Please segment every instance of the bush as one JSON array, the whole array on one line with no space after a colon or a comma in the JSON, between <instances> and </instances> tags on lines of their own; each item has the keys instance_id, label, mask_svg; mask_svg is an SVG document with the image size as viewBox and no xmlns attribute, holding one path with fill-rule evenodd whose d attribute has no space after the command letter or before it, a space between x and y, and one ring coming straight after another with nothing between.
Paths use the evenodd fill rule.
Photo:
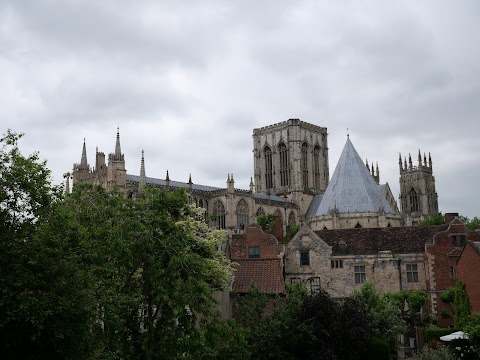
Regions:
<instances>
[{"instance_id":1,"label":"bush","mask_svg":"<svg viewBox=\"0 0 480 360\"><path fill-rule=\"evenodd\" d=\"M422 351L410 358L410 359L415 360L455 360L455 358L448 348L445 347L445 346L441 346L436 349L431 349L427 347L425 347Z\"/></svg>"},{"instance_id":2,"label":"bush","mask_svg":"<svg viewBox=\"0 0 480 360\"><path fill-rule=\"evenodd\" d=\"M387 360L391 359L390 354L390 349L389 344L385 340L373 338L369 342L367 351L364 359L365 359Z\"/></svg>"},{"instance_id":3,"label":"bush","mask_svg":"<svg viewBox=\"0 0 480 360\"><path fill-rule=\"evenodd\" d=\"M424 338L425 343L427 343L432 340L439 341L440 337L457 331L459 331L453 328L426 328L425 331L425 340Z\"/></svg>"}]
</instances>

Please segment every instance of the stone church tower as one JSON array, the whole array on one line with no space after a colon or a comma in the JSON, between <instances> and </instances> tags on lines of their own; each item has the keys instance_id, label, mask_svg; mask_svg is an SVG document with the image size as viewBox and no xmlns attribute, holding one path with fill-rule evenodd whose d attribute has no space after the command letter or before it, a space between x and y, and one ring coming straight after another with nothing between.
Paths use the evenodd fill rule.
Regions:
<instances>
[{"instance_id":1,"label":"stone church tower","mask_svg":"<svg viewBox=\"0 0 480 360\"><path fill-rule=\"evenodd\" d=\"M329 179L328 149L327 138L327 129L295 119L290 119L283 122L260 128L254 129L253 133L254 149L254 179L256 192L271 195L280 195L299 205L301 214L305 214L314 195L326 191Z\"/></svg>"},{"instance_id":2,"label":"stone church tower","mask_svg":"<svg viewBox=\"0 0 480 360\"><path fill-rule=\"evenodd\" d=\"M399 157L400 179L400 201L402 212L405 218L405 226L415 225L427 217L438 213L438 196L435 189L435 180L433 174L432 161L429 153L428 162L425 153L422 161L421 153L419 149L418 158L418 165L414 167L410 153L408 159L408 165L406 156L402 164L402 158L400 153Z\"/></svg>"}]
</instances>

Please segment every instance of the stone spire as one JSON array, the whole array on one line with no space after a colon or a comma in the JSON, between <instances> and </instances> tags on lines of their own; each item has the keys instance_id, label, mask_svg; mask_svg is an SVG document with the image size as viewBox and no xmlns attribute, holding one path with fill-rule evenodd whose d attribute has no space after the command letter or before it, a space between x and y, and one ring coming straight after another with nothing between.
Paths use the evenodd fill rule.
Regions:
<instances>
[{"instance_id":1,"label":"stone spire","mask_svg":"<svg viewBox=\"0 0 480 360\"><path fill-rule=\"evenodd\" d=\"M193 181L192 183L191 172L189 175L189 179L188 183L190 191L192 189Z\"/></svg>"},{"instance_id":2,"label":"stone spire","mask_svg":"<svg viewBox=\"0 0 480 360\"><path fill-rule=\"evenodd\" d=\"M432 168L432 161L431 156L429 151L429 167Z\"/></svg>"},{"instance_id":3,"label":"stone spire","mask_svg":"<svg viewBox=\"0 0 480 360\"><path fill-rule=\"evenodd\" d=\"M168 190L170 186L170 184L169 171L167 170L165 182L165 186L167 189Z\"/></svg>"},{"instance_id":4,"label":"stone spire","mask_svg":"<svg viewBox=\"0 0 480 360\"><path fill-rule=\"evenodd\" d=\"M142 150L141 161L140 177L139 184L140 187L145 187L146 185L145 165L144 156L144 150Z\"/></svg>"},{"instance_id":5,"label":"stone spire","mask_svg":"<svg viewBox=\"0 0 480 360\"><path fill-rule=\"evenodd\" d=\"M425 153L424 154L424 166L427 167L428 165Z\"/></svg>"},{"instance_id":6,"label":"stone spire","mask_svg":"<svg viewBox=\"0 0 480 360\"><path fill-rule=\"evenodd\" d=\"M372 161L371 168L371 172L373 177L375 177L374 168L373 163Z\"/></svg>"},{"instance_id":7,"label":"stone spire","mask_svg":"<svg viewBox=\"0 0 480 360\"><path fill-rule=\"evenodd\" d=\"M85 137L84 139L83 147L82 151L82 155L81 159L80 168L84 169L88 169L87 155L86 152L86 146Z\"/></svg>"},{"instance_id":8,"label":"stone spire","mask_svg":"<svg viewBox=\"0 0 480 360\"><path fill-rule=\"evenodd\" d=\"M114 157L115 160L120 161L122 160L121 151L120 141L119 128L117 127L116 143Z\"/></svg>"},{"instance_id":9,"label":"stone spire","mask_svg":"<svg viewBox=\"0 0 480 360\"><path fill-rule=\"evenodd\" d=\"M418 165L421 166L422 166L422 161L420 149L418 151Z\"/></svg>"},{"instance_id":10,"label":"stone spire","mask_svg":"<svg viewBox=\"0 0 480 360\"><path fill-rule=\"evenodd\" d=\"M401 153L399 153L399 167L401 173L403 171L402 162Z\"/></svg>"},{"instance_id":11,"label":"stone spire","mask_svg":"<svg viewBox=\"0 0 480 360\"><path fill-rule=\"evenodd\" d=\"M63 175L66 180L65 194L69 194L70 192L70 184L69 180L70 180L71 173L68 172Z\"/></svg>"},{"instance_id":12,"label":"stone spire","mask_svg":"<svg viewBox=\"0 0 480 360\"><path fill-rule=\"evenodd\" d=\"M370 167L368 161L368 159L366 159L366 167L369 171L370 173Z\"/></svg>"},{"instance_id":13,"label":"stone spire","mask_svg":"<svg viewBox=\"0 0 480 360\"><path fill-rule=\"evenodd\" d=\"M411 170L413 167L411 156L410 152L409 154L409 169Z\"/></svg>"},{"instance_id":14,"label":"stone spire","mask_svg":"<svg viewBox=\"0 0 480 360\"><path fill-rule=\"evenodd\" d=\"M376 162L376 176L377 182L379 185L380 181L380 176L379 171L378 162Z\"/></svg>"},{"instance_id":15,"label":"stone spire","mask_svg":"<svg viewBox=\"0 0 480 360\"><path fill-rule=\"evenodd\" d=\"M251 180L249 185L250 189L250 192L254 192L254 188L253 179L251 176Z\"/></svg>"},{"instance_id":16,"label":"stone spire","mask_svg":"<svg viewBox=\"0 0 480 360\"><path fill-rule=\"evenodd\" d=\"M408 169L407 164L406 155L404 158L404 169L407 170Z\"/></svg>"}]
</instances>

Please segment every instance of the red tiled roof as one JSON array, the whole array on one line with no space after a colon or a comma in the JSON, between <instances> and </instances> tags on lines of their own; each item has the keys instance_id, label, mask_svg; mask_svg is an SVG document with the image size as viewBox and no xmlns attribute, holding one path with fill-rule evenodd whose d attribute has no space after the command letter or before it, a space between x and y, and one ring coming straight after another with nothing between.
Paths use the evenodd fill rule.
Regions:
<instances>
[{"instance_id":1,"label":"red tiled roof","mask_svg":"<svg viewBox=\"0 0 480 360\"><path fill-rule=\"evenodd\" d=\"M392 227L382 228L346 229L326 230L322 230L314 232L332 248L333 255L342 254L337 244L342 239L347 245L347 250L346 254L359 255L371 255L376 254L380 251L390 251L397 254L416 253L420 253L425 252L425 244L432 242L435 234L447 229L448 225L441 225L437 226Z\"/></svg>"},{"instance_id":2,"label":"red tiled roof","mask_svg":"<svg viewBox=\"0 0 480 360\"><path fill-rule=\"evenodd\" d=\"M250 289L250 284L254 284L260 292L275 294L284 293L285 289L283 275L283 270L281 264L281 259L276 258L274 259L239 259L233 260L238 264L234 276L233 291L239 293L247 293Z\"/></svg>"}]
</instances>

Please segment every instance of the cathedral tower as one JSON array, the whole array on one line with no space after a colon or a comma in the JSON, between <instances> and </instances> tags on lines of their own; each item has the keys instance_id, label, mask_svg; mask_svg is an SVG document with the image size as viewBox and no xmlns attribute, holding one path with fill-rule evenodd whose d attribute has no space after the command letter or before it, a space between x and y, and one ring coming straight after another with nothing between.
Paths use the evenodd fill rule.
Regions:
<instances>
[{"instance_id":1,"label":"cathedral tower","mask_svg":"<svg viewBox=\"0 0 480 360\"><path fill-rule=\"evenodd\" d=\"M114 153L110 153L108 158L108 162L107 189L112 190L116 185L121 189L125 190L126 184L126 173L124 156L121 152L120 141L119 129L117 127L117 133L115 151Z\"/></svg>"},{"instance_id":2,"label":"cathedral tower","mask_svg":"<svg viewBox=\"0 0 480 360\"><path fill-rule=\"evenodd\" d=\"M435 189L435 180L433 174L432 160L429 153L428 161L424 153L423 160L419 149L418 158L418 165L414 167L410 153L408 159L408 164L405 156L403 164L401 154L399 156L400 184L400 201L402 213L406 218L406 225L414 225L429 216L438 213L438 196Z\"/></svg>"},{"instance_id":3,"label":"cathedral tower","mask_svg":"<svg viewBox=\"0 0 480 360\"><path fill-rule=\"evenodd\" d=\"M75 163L73 167L72 177L73 179L73 184L76 184L84 182L90 182L92 177L91 172L90 166L87 161L86 146L85 139L84 139L82 152L81 159L80 163Z\"/></svg>"},{"instance_id":4,"label":"cathedral tower","mask_svg":"<svg viewBox=\"0 0 480 360\"><path fill-rule=\"evenodd\" d=\"M327 133L328 129L303 122L298 119L291 119L287 121L253 130L254 150L254 175L256 192L274 194L285 194L295 192L304 192L313 194L325 191L329 180Z\"/></svg>"}]
</instances>

